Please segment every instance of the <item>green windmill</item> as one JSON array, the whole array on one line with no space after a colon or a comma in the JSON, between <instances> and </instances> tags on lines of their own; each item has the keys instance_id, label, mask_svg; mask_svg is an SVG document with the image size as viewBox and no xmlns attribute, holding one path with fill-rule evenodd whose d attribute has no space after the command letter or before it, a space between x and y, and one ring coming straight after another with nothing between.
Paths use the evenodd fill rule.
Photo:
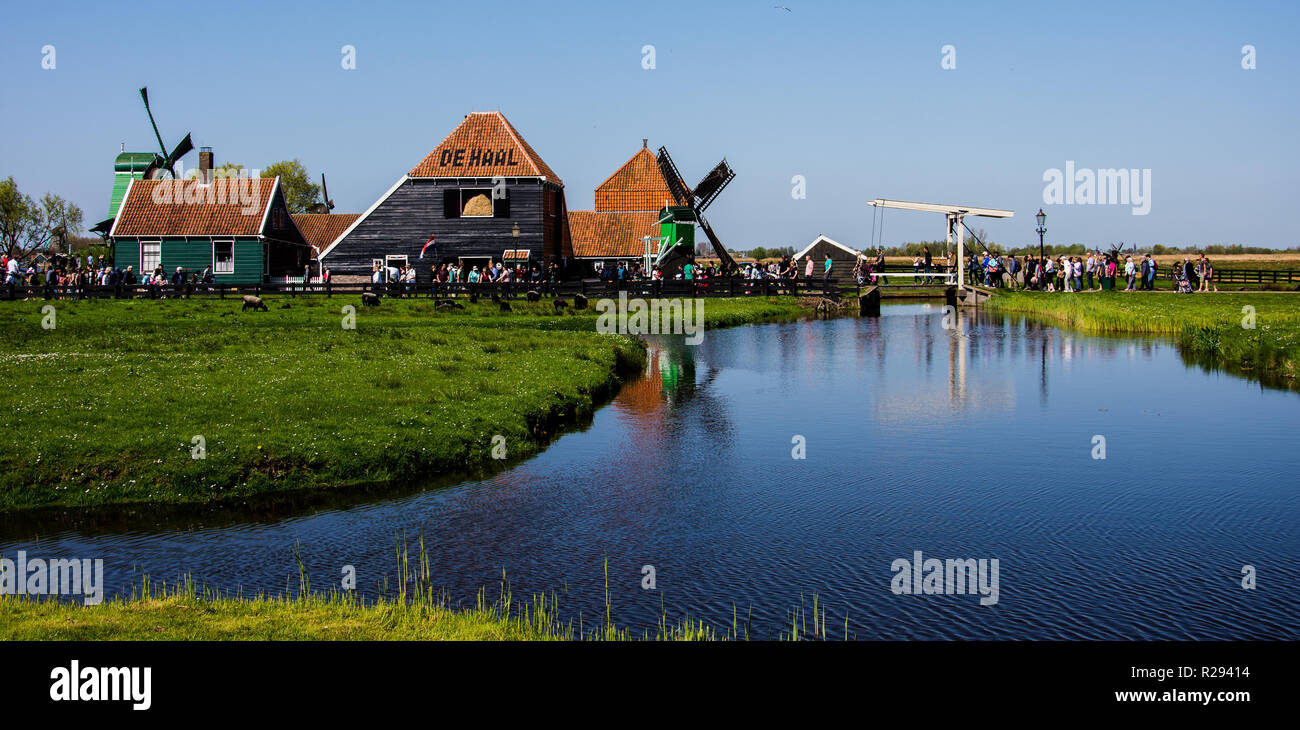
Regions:
<instances>
[{"instance_id":1,"label":"green windmill","mask_svg":"<svg viewBox=\"0 0 1300 730\"><path fill-rule=\"evenodd\" d=\"M114 161L114 179L108 217L94 226L89 230L106 238L117 215L131 181L145 179L161 179L165 172L175 179L175 163L194 148L189 133L168 154L151 111L146 87L139 90L161 152L126 152L123 148Z\"/></svg>"}]
</instances>

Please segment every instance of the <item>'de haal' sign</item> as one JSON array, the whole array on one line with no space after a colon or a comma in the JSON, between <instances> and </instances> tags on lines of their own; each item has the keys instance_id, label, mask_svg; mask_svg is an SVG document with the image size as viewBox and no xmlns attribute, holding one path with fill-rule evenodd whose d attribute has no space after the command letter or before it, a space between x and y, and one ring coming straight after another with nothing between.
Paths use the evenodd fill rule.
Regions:
<instances>
[{"instance_id":1,"label":"'de haal' sign","mask_svg":"<svg viewBox=\"0 0 1300 730\"><path fill-rule=\"evenodd\" d=\"M464 167L489 166L514 166L519 164L514 155L514 149L459 148L443 150L440 155L440 166Z\"/></svg>"}]
</instances>

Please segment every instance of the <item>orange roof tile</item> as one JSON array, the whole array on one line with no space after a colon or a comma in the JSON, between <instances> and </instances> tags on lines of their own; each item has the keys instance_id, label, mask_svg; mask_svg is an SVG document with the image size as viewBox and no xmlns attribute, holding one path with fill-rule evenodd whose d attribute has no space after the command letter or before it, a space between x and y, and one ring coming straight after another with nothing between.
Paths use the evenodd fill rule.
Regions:
<instances>
[{"instance_id":1,"label":"orange roof tile","mask_svg":"<svg viewBox=\"0 0 1300 730\"><path fill-rule=\"evenodd\" d=\"M471 113L419 164L408 173L412 177L490 177L494 176L523 177L543 177L563 185L561 179L546 164L499 111Z\"/></svg>"},{"instance_id":2,"label":"orange roof tile","mask_svg":"<svg viewBox=\"0 0 1300 730\"><path fill-rule=\"evenodd\" d=\"M656 157L644 146L605 181L595 189L595 211L658 211L667 205L676 205L672 194L659 168Z\"/></svg>"},{"instance_id":3,"label":"orange roof tile","mask_svg":"<svg viewBox=\"0 0 1300 730\"><path fill-rule=\"evenodd\" d=\"M134 180L121 206L112 231L113 236L212 235L259 235L278 178L219 178L206 185L196 180Z\"/></svg>"},{"instance_id":4,"label":"orange roof tile","mask_svg":"<svg viewBox=\"0 0 1300 730\"><path fill-rule=\"evenodd\" d=\"M317 247L313 249L313 259L322 252L354 222L359 218L361 214L293 214L292 217L308 244Z\"/></svg>"},{"instance_id":5,"label":"orange roof tile","mask_svg":"<svg viewBox=\"0 0 1300 730\"><path fill-rule=\"evenodd\" d=\"M601 257L620 258L641 257L645 251L644 236L659 236L658 211L607 212L603 211L569 211L568 219L572 237L574 257ZM652 241L652 251L655 245Z\"/></svg>"}]
</instances>

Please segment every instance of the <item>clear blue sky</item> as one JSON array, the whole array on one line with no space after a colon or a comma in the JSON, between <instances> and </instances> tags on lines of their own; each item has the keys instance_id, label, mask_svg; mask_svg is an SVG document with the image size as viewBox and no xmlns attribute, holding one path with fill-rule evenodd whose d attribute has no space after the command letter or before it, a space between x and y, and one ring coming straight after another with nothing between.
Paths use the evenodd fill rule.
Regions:
<instances>
[{"instance_id":1,"label":"clear blue sky","mask_svg":"<svg viewBox=\"0 0 1300 730\"><path fill-rule=\"evenodd\" d=\"M89 225L107 214L113 158L119 149L152 151L156 146L136 90L146 84L166 143L192 130L195 144L215 147L217 160L259 168L281 158L300 158L314 175L326 171L338 212L363 211L436 145L469 111L500 109L565 181L570 209L590 209L594 188L648 139L668 146L691 183L725 154L739 175L710 210L710 219L728 246L803 245L821 232L855 246L869 243L874 197L1015 209L1013 221L971 220L1003 244L1035 241L1033 214L1043 204L1044 172L1054 167L1151 169L1151 213L1137 217L1124 205L1047 205L1049 242L1300 245L1292 220L1300 187L1299 4L1292 2L1157 3L829 2L766 0L723 2L432 2L190 3L7 3L0 32L1 176L13 176L27 193L57 192L83 207ZM935 214L889 211L882 226L885 244L942 237L943 220ZM357 70L342 70L340 47L356 47ZM807 178L807 199L791 198L793 175ZM642 69L642 46L655 45L657 69ZM956 69L941 69L941 47L956 48ZM42 46L54 45L56 69L42 70ZM1256 69L1242 69L1242 46L1256 48Z\"/></svg>"}]
</instances>

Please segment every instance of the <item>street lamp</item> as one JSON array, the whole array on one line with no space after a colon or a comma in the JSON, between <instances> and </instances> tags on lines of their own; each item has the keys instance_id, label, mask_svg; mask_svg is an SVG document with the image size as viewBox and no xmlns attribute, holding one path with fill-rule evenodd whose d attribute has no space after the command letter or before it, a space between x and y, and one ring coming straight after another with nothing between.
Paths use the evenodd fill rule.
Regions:
<instances>
[{"instance_id":1,"label":"street lamp","mask_svg":"<svg viewBox=\"0 0 1300 730\"><path fill-rule=\"evenodd\" d=\"M519 227L516 222L512 227L512 237L517 240L520 236L520 231Z\"/></svg>"},{"instance_id":2,"label":"street lamp","mask_svg":"<svg viewBox=\"0 0 1300 730\"><path fill-rule=\"evenodd\" d=\"M1036 230L1040 237L1040 265L1044 258L1044 235L1046 231L1045 224L1046 215L1041 208L1036 215L1036 218L1038 226Z\"/></svg>"}]
</instances>

